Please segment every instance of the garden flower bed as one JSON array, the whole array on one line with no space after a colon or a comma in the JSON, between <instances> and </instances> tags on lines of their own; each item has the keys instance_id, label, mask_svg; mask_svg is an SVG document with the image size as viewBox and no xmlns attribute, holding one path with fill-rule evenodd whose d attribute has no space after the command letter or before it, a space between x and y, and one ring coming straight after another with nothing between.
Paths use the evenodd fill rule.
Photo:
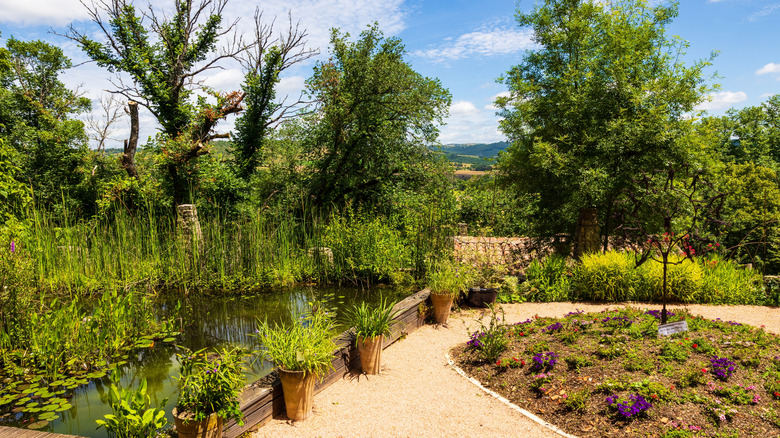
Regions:
<instances>
[{"instance_id":1,"label":"garden flower bed","mask_svg":"<svg viewBox=\"0 0 780 438\"><path fill-rule=\"evenodd\" d=\"M502 325L500 311L494 312L489 322L476 331L468 343L455 348L452 354L459 366L486 386L569 433L582 437L621 436L691 437L698 436L778 436L780 432L780 338L759 328L728 321L710 320L684 312L670 313L669 322L685 320L690 330L669 336L658 336L659 310L625 309L595 313L573 312L562 318L534 318L512 325Z\"/></svg>"}]
</instances>

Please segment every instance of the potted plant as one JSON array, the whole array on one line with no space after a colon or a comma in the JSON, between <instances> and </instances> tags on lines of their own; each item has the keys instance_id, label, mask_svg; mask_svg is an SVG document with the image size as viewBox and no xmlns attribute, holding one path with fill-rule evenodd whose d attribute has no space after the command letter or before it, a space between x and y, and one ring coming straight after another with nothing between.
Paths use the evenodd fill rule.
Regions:
<instances>
[{"instance_id":1,"label":"potted plant","mask_svg":"<svg viewBox=\"0 0 780 438\"><path fill-rule=\"evenodd\" d=\"M476 260L476 273L473 287L469 288L467 300L469 305L475 307L486 307L496 301L499 289L508 271L507 265L501 261L493 260L488 256L484 256Z\"/></svg>"},{"instance_id":2,"label":"potted plant","mask_svg":"<svg viewBox=\"0 0 780 438\"><path fill-rule=\"evenodd\" d=\"M455 261L445 260L431 267L428 271L427 283L431 292L430 296L434 311L434 315L435 319L438 324L446 324L448 319L453 302L460 294L462 290L468 282L470 275L470 271L467 266Z\"/></svg>"},{"instance_id":3,"label":"potted plant","mask_svg":"<svg viewBox=\"0 0 780 438\"><path fill-rule=\"evenodd\" d=\"M375 306L369 306L364 302L359 305L355 305L345 311L345 320L354 330L356 337L356 343L360 356L362 371L367 374L374 375L379 374L381 363L381 354L383 347L384 336L390 334L390 329L394 322L393 319L398 313L393 311L396 302L383 299Z\"/></svg>"},{"instance_id":4,"label":"potted plant","mask_svg":"<svg viewBox=\"0 0 780 438\"><path fill-rule=\"evenodd\" d=\"M204 349L193 352L187 350L183 353L176 353L180 365L179 390L178 400L173 412L174 421L179 438L221 438L225 419L235 419L239 424L243 424L243 415L239 407L241 391L245 383L245 359L248 352L239 348L225 348L215 352L208 352Z\"/></svg>"},{"instance_id":5,"label":"potted plant","mask_svg":"<svg viewBox=\"0 0 780 438\"><path fill-rule=\"evenodd\" d=\"M336 348L333 338L334 334L334 326L329 313L319 306L315 306L308 314L296 317L291 325L277 324L269 325L267 321L262 322L256 331L265 348L264 355L278 367L284 397L286 412L289 419L294 421L303 420L309 417L312 411L314 383L316 378L323 375L332 368L333 354Z\"/></svg>"}]
</instances>

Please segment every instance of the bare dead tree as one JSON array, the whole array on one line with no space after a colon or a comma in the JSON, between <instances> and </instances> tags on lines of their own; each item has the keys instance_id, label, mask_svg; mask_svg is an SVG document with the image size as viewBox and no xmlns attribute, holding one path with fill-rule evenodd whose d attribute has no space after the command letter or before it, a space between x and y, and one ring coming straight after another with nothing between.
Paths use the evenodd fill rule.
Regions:
<instances>
[{"instance_id":1,"label":"bare dead tree","mask_svg":"<svg viewBox=\"0 0 780 438\"><path fill-rule=\"evenodd\" d=\"M105 145L108 140L117 140L111 136L115 131L115 124L119 122L123 116L122 105L114 94L104 94L99 97L100 112L99 115L91 114L87 117L86 124L89 138L97 143L97 150L103 154L105 150Z\"/></svg>"}]
</instances>

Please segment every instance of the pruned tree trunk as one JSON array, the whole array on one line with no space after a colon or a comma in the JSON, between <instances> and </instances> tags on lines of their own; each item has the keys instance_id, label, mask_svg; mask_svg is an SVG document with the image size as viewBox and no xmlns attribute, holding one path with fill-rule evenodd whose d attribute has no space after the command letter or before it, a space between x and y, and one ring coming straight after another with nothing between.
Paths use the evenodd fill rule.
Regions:
<instances>
[{"instance_id":1,"label":"pruned tree trunk","mask_svg":"<svg viewBox=\"0 0 780 438\"><path fill-rule=\"evenodd\" d=\"M130 116L131 127L130 138L124 141L123 155L120 158L120 164L127 172L130 177L138 179L138 173L135 164L134 159L137 147L139 132L138 103L132 100L128 102L128 112Z\"/></svg>"},{"instance_id":2,"label":"pruned tree trunk","mask_svg":"<svg viewBox=\"0 0 780 438\"><path fill-rule=\"evenodd\" d=\"M581 208L577 222L575 234L573 254L575 259L579 260L583 254L590 252L598 252L600 245L600 229L598 221L598 209L594 207Z\"/></svg>"}]
</instances>

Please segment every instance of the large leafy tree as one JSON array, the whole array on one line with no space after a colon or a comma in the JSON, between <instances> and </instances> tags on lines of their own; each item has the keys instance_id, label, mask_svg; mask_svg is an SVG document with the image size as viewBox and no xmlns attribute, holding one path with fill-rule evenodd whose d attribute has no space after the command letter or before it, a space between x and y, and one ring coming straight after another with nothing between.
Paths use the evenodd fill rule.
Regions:
<instances>
[{"instance_id":1,"label":"large leafy tree","mask_svg":"<svg viewBox=\"0 0 780 438\"><path fill-rule=\"evenodd\" d=\"M436 157L425 147L436 142L438 132L437 125L446 114L451 100L449 93L438 80L425 77L414 71L404 59L405 48L398 38L385 38L376 24L363 31L356 42L349 41L349 36L334 29L331 36L331 56L329 60L316 64L313 75L307 82L308 93L316 100L316 111L309 121L306 149L312 168L308 187L311 198L318 205L341 204L350 201L375 205L388 201L393 192L420 189L437 173Z\"/></svg>"},{"instance_id":2,"label":"large leafy tree","mask_svg":"<svg viewBox=\"0 0 780 438\"><path fill-rule=\"evenodd\" d=\"M11 37L6 42L6 47L0 54L0 142L4 142L2 155L6 159L13 157L12 173L20 183L31 186L38 202L43 205L61 204L64 199L67 208L74 212L85 207L89 210L90 199L80 186L84 180L82 169L88 151L83 122L74 117L91 106L88 99L69 89L59 79L59 75L71 66L71 62L59 48L42 41L21 41ZM18 186L9 192L10 180L1 192L19 194Z\"/></svg>"},{"instance_id":3,"label":"large leafy tree","mask_svg":"<svg viewBox=\"0 0 780 438\"><path fill-rule=\"evenodd\" d=\"M696 163L699 149L692 140L692 122L685 117L709 90L701 75L710 60L702 60L686 66L681 60L687 43L666 35L666 27L677 14L676 5L650 7L643 0L543 0L527 13L517 11L518 24L533 29L536 47L526 53L521 63L511 68L503 79L510 92L508 97L498 99L502 117L501 128L512 144L499 164L501 178L519 193L536 196L531 233L542 236L572 232L581 208L597 208L602 222L602 234L609 235L612 203L642 170L651 171L676 163Z\"/></svg>"}]
</instances>

